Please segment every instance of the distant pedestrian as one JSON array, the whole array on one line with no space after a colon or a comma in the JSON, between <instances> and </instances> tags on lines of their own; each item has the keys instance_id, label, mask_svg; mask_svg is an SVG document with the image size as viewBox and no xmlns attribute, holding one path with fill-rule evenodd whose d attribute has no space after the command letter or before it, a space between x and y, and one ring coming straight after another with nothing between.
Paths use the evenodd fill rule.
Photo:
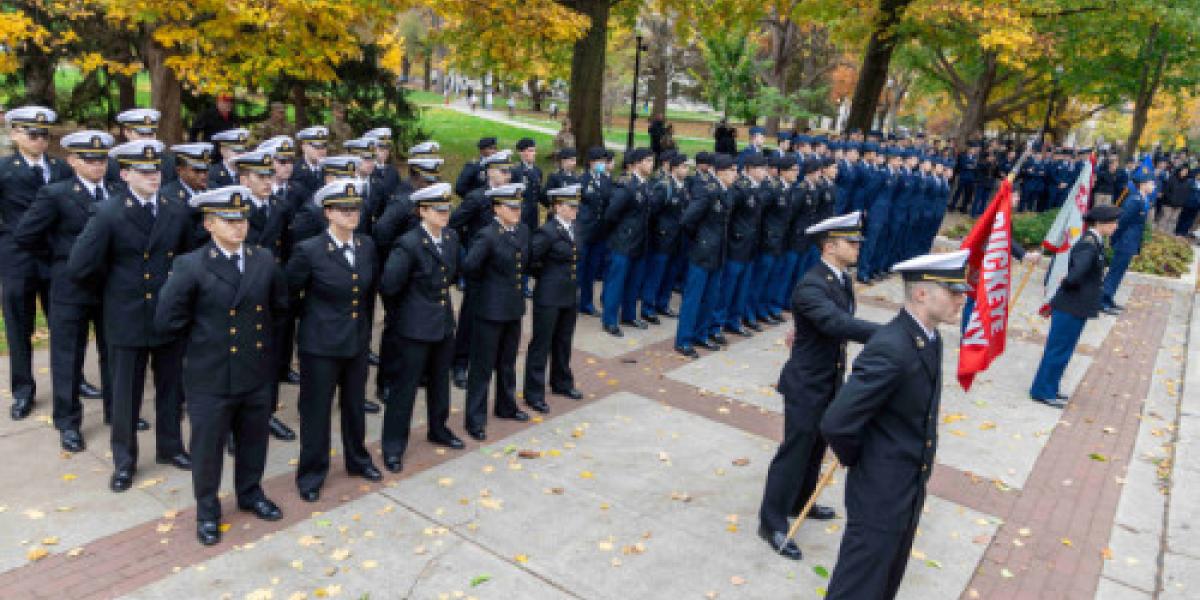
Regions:
<instances>
[{"instance_id":1,"label":"distant pedestrian","mask_svg":"<svg viewBox=\"0 0 1200 600\"><path fill-rule=\"evenodd\" d=\"M515 117L515 112L516 104L515 97L510 94L506 102L509 116L510 118Z\"/></svg>"}]
</instances>

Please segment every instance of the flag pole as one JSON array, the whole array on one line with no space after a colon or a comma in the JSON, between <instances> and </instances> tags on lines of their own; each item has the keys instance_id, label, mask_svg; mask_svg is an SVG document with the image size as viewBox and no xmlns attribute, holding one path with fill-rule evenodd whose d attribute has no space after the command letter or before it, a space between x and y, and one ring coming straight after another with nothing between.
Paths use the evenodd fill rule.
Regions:
<instances>
[{"instance_id":1,"label":"flag pole","mask_svg":"<svg viewBox=\"0 0 1200 600\"><path fill-rule=\"evenodd\" d=\"M841 465L839 461L835 456L829 468L823 475L815 487L814 490L790 528L783 543L785 545L793 539L800 526L805 520L809 512L822 492L824 488L830 484L835 473Z\"/></svg>"}]
</instances>

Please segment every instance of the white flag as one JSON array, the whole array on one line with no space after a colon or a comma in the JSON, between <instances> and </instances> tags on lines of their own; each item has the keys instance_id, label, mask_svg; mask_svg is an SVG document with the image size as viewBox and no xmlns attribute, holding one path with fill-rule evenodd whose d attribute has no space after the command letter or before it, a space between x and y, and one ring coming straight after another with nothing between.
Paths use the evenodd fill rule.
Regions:
<instances>
[{"instance_id":1,"label":"white flag","mask_svg":"<svg viewBox=\"0 0 1200 600\"><path fill-rule=\"evenodd\" d=\"M1067 272L1069 252L1083 232L1083 216L1087 209L1093 183L1094 155L1085 163L1067 198L1041 245L1052 257L1045 281L1043 303L1039 313L1049 316L1050 304Z\"/></svg>"}]
</instances>

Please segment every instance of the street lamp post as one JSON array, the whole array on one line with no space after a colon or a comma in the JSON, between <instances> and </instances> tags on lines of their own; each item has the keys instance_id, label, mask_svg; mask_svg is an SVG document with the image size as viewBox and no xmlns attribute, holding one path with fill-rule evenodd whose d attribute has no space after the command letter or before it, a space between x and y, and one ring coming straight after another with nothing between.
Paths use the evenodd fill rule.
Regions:
<instances>
[{"instance_id":1,"label":"street lamp post","mask_svg":"<svg viewBox=\"0 0 1200 600\"><path fill-rule=\"evenodd\" d=\"M1047 133L1051 133L1050 125L1053 112L1059 89L1059 79L1063 71L1062 65L1057 65L1052 74L1052 86L1044 121L1042 128L1043 136ZM1040 144L1044 142L1044 139L1036 141Z\"/></svg>"},{"instance_id":2,"label":"street lamp post","mask_svg":"<svg viewBox=\"0 0 1200 600\"><path fill-rule=\"evenodd\" d=\"M634 145L636 119L637 117L637 102L638 86L640 74L640 56L641 52L649 49L643 45L643 37L640 33L636 35L635 64L632 87L630 120L629 124L626 149L627 152L633 149Z\"/></svg>"}]
</instances>

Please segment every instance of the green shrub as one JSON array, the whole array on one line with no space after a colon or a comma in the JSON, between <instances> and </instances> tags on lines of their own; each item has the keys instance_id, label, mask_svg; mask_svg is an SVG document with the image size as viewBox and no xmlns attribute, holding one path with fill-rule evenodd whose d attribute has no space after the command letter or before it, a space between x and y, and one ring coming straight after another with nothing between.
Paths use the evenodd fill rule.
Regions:
<instances>
[{"instance_id":1,"label":"green shrub","mask_svg":"<svg viewBox=\"0 0 1200 600\"><path fill-rule=\"evenodd\" d=\"M1039 213L1020 213L1013 217L1013 236L1016 242L1026 249L1039 248L1058 214L1058 210Z\"/></svg>"},{"instance_id":2,"label":"green shrub","mask_svg":"<svg viewBox=\"0 0 1200 600\"><path fill-rule=\"evenodd\" d=\"M1172 235L1159 232L1150 232L1139 254L1132 259L1130 266L1130 270L1137 272L1170 277L1178 277L1188 271L1193 259L1193 248L1187 241L1179 239Z\"/></svg>"}]
</instances>

